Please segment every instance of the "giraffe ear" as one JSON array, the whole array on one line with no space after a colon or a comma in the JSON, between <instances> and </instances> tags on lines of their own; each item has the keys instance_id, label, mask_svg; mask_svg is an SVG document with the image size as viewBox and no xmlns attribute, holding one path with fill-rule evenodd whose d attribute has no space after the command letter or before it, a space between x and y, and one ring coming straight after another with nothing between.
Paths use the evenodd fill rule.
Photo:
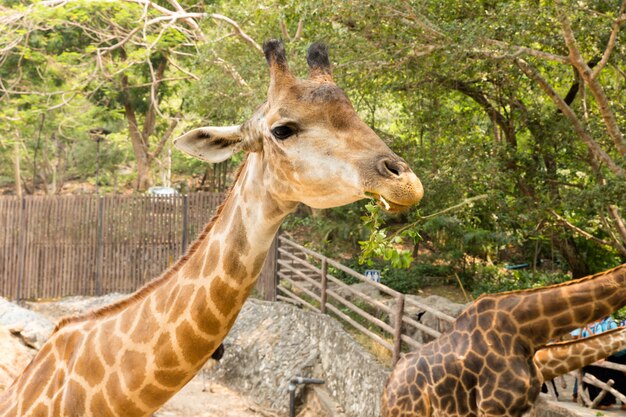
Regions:
<instances>
[{"instance_id":1,"label":"giraffe ear","mask_svg":"<svg viewBox=\"0 0 626 417\"><path fill-rule=\"evenodd\" d=\"M205 127L194 129L174 140L174 145L180 150L187 153L192 156L211 163L218 163L230 158L235 152L241 149L242 140L240 124L235 126L215 127Z\"/></svg>"}]
</instances>

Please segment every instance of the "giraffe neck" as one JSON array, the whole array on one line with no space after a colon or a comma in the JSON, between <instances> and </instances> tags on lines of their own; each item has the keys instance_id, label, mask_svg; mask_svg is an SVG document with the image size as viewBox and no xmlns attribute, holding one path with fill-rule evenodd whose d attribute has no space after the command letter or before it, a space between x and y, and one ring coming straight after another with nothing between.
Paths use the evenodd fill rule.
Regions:
<instances>
[{"instance_id":1,"label":"giraffe neck","mask_svg":"<svg viewBox=\"0 0 626 417\"><path fill-rule=\"evenodd\" d=\"M626 304L626 264L598 274L556 285L531 290L515 291L501 294L496 296L498 308L511 314L518 325L522 334L529 339L533 348L537 348L554 339L566 334L591 322L608 316Z\"/></svg>"},{"instance_id":2,"label":"giraffe neck","mask_svg":"<svg viewBox=\"0 0 626 417\"><path fill-rule=\"evenodd\" d=\"M0 416L8 415L26 415L35 410L47 410L40 415L85 415L148 416L164 403L192 378L224 339L254 285L272 241L284 217L295 208L296 203L277 202L262 184L264 164L261 154L251 154L239 174L236 183L212 223L192 246L189 255L179 262L160 279L148 285L126 300L97 312L63 322L20 377L0 400Z\"/></svg>"},{"instance_id":3,"label":"giraffe neck","mask_svg":"<svg viewBox=\"0 0 626 417\"><path fill-rule=\"evenodd\" d=\"M229 196L223 205L220 214L207 234L199 243L198 248L181 267L175 279L164 288L161 300L163 309L167 312L170 305L178 304L184 311L180 313L176 307L169 315L176 328L176 341L182 351L188 350L195 352L202 360L185 358L194 370L206 360L227 334L256 282L272 242L284 218L295 208L296 203L279 202L270 195L263 184L263 159L256 154L250 154ZM200 338L206 338L206 343L201 343ZM198 347L205 345L204 350Z\"/></svg>"},{"instance_id":4,"label":"giraffe neck","mask_svg":"<svg viewBox=\"0 0 626 417\"><path fill-rule=\"evenodd\" d=\"M544 381L546 381L591 364L597 361L605 358L621 350L626 349L626 327L615 329L593 336L578 340L552 344L538 350L534 356L534 361L543 377Z\"/></svg>"}]
</instances>

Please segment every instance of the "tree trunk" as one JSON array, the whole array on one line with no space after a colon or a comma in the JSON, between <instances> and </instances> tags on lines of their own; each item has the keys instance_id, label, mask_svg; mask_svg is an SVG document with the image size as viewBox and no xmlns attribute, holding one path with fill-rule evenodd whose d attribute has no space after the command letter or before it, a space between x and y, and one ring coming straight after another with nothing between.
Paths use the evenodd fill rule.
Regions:
<instances>
[{"instance_id":1,"label":"tree trunk","mask_svg":"<svg viewBox=\"0 0 626 417\"><path fill-rule=\"evenodd\" d=\"M56 134L52 133L52 139L55 145L55 159L54 166L51 165L51 169L52 181L51 188L55 194L59 194L63 188L65 175L65 164L64 145L60 138Z\"/></svg>"},{"instance_id":2,"label":"tree trunk","mask_svg":"<svg viewBox=\"0 0 626 417\"><path fill-rule=\"evenodd\" d=\"M136 161L137 180L136 189L140 191L145 191L152 184L152 180L149 160L141 133L138 128L135 115L131 105L127 100L124 104L126 118L128 123L130 137Z\"/></svg>"},{"instance_id":3,"label":"tree trunk","mask_svg":"<svg viewBox=\"0 0 626 417\"><path fill-rule=\"evenodd\" d=\"M560 253L568 264L572 272L573 279L584 277L590 274L588 266L572 238L564 238L555 234L551 236L552 243L556 246Z\"/></svg>"},{"instance_id":4,"label":"tree trunk","mask_svg":"<svg viewBox=\"0 0 626 417\"><path fill-rule=\"evenodd\" d=\"M136 187L137 191L145 191L152 183L152 179L150 167L150 163L147 146L143 136L139 129L135 113L131 103L128 91L128 81L126 76L124 75L121 80L122 87L124 91L124 102L125 116L128 123L129 133L136 161L137 180Z\"/></svg>"},{"instance_id":5,"label":"tree trunk","mask_svg":"<svg viewBox=\"0 0 626 417\"><path fill-rule=\"evenodd\" d=\"M16 194L20 199L23 195L22 190L20 168L20 166L19 142L16 139L14 146L14 170L15 180Z\"/></svg>"}]
</instances>

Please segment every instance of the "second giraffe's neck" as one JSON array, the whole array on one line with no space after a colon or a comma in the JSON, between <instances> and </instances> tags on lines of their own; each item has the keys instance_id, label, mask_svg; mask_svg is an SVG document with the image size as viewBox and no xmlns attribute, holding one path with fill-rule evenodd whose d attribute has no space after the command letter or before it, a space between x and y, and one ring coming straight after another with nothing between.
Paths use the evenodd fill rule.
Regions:
<instances>
[{"instance_id":1,"label":"second giraffe's neck","mask_svg":"<svg viewBox=\"0 0 626 417\"><path fill-rule=\"evenodd\" d=\"M589 323L608 316L626 304L626 264L598 274L556 285L531 290L515 291L499 294L492 297L500 309L509 312L519 327L522 334L529 339L532 346L536 348L577 328L583 327Z\"/></svg>"},{"instance_id":2,"label":"second giraffe's neck","mask_svg":"<svg viewBox=\"0 0 626 417\"><path fill-rule=\"evenodd\" d=\"M626 349L626 327L621 327L593 336L578 340L552 344L538 350L534 356L534 360L545 381L549 380L588 365L605 358L621 350Z\"/></svg>"}]
</instances>

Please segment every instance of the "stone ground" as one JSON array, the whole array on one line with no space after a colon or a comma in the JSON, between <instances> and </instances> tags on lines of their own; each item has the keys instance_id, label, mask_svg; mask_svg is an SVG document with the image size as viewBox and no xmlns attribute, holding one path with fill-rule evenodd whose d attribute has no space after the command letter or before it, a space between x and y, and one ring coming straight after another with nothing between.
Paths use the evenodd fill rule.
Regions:
<instances>
[{"instance_id":1,"label":"stone ground","mask_svg":"<svg viewBox=\"0 0 626 417\"><path fill-rule=\"evenodd\" d=\"M276 417L280 415L266 409L262 408L240 394L224 386L211 381L205 384L201 374L191 381L153 416L158 417Z\"/></svg>"}]
</instances>

